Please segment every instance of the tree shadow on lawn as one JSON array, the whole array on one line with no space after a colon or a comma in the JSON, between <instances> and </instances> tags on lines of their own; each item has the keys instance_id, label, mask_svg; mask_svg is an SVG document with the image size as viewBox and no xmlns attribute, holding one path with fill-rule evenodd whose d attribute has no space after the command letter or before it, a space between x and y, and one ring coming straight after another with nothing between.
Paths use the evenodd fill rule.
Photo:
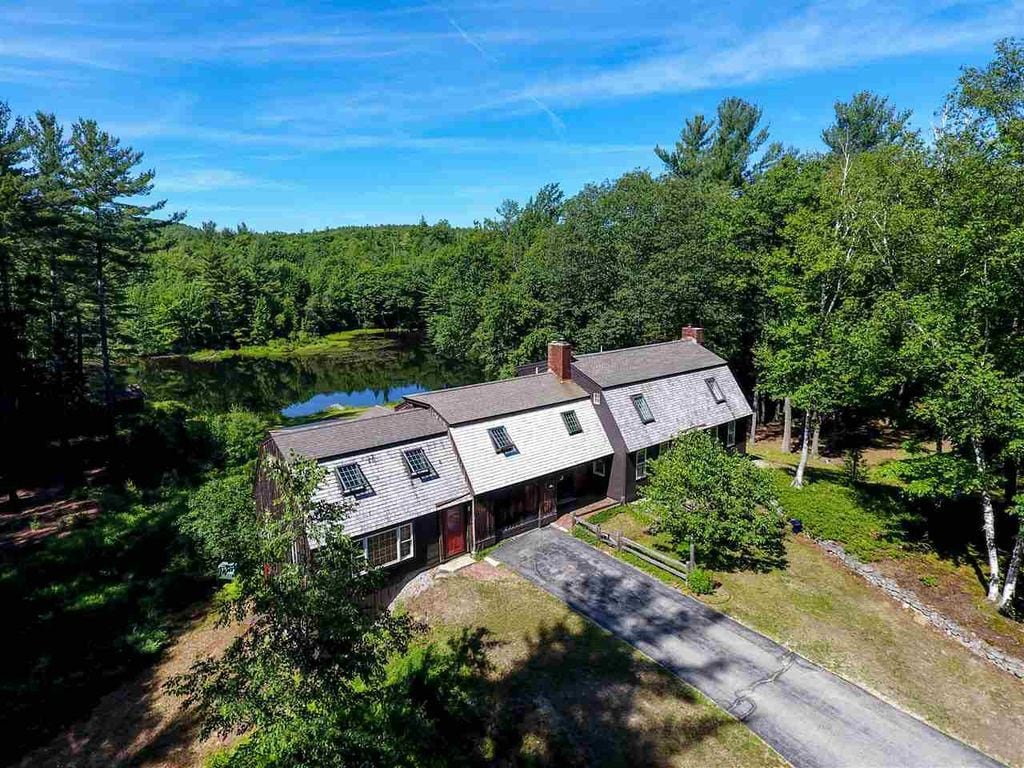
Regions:
<instances>
[{"instance_id":1,"label":"tree shadow on lawn","mask_svg":"<svg viewBox=\"0 0 1024 768\"><path fill-rule=\"evenodd\" d=\"M861 524L865 530L850 530L851 534L865 535L909 552L932 553L956 566L969 565L982 587L987 586L980 555L984 548L979 501L976 497L963 497L958 499L938 502L908 497L899 486L869 481L847 482L840 472L809 467L806 474L811 489L815 483L830 483L846 491L855 505L868 516ZM842 522L851 526L859 525L854 519Z\"/></svg>"},{"instance_id":2,"label":"tree shadow on lawn","mask_svg":"<svg viewBox=\"0 0 1024 768\"><path fill-rule=\"evenodd\" d=\"M5 663L0 682L6 704L0 716L0 729L5 735L0 751L0 765L13 761L26 751L46 742L63 728L89 715L103 697L153 664L188 618L187 608L209 593L209 584L193 577L174 524L187 497L183 491L147 498L126 493L106 493L99 499L101 512L86 524L22 548L5 550L0 561L0 600L7 622ZM141 688L136 695L126 691L127 706L136 708L145 694Z\"/></svg>"},{"instance_id":3,"label":"tree shadow on lawn","mask_svg":"<svg viewBox=\"0 0 1024 768\"><path fill-rule=\"evenodd\" d=\"M542 627L526 639L528 654L495 682L491 693L496 703L491 730L497 764L534 764L560 766L664 764L672 755L716 734L723 725L736 724L728 715L705 706L695 707L697 699L692 690L638 657L630 646L611 638L602 630L587 621L576 631L563 621ZM690 711L682 713L668 702L679 698Z\"/></svg>"}]
</instances>

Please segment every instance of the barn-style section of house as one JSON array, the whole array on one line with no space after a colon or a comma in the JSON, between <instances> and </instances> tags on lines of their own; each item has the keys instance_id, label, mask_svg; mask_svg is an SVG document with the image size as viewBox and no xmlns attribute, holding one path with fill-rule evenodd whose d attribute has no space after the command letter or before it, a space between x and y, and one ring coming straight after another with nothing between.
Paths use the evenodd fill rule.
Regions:
<instances>
[{"instance_id":1,"label":"barn-style section of house","mask_svg":"<svg viewBox=\"0 0 1024 768\"><path fill-rule=\"evenodd\" d=\"M343 525L346 533L361 543L369 565L387 569L397 583L404 576L555 520L559 515L606 499L609 504L632 499L646 478L648 464L677 434L694 429L712 430L726 445L741 451L751 409L725 361L703 346L702 329L687 327L681 340L576 356L567 342L550 343L547 361L521 367L515 378L406 396L395 409L375 407L354 418L273 430L262 448L265 455L308 457L328 470L316 494L319 499L348 502L351 509ZM256 494L261 503L271 503L272 489ZM315 548L316 542L302 540L297 549Z\"/></svg>"}]
</instances>

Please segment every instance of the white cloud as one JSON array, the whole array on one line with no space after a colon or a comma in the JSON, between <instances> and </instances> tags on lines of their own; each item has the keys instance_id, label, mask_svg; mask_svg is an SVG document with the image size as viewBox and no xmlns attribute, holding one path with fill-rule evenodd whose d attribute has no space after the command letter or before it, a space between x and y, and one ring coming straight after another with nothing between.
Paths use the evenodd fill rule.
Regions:
<instances>
[{"instance_id":1,"label":"white cloud","mask_svg":"<svg viewBox=\"0 0 1024 768\"><path fill-rule=\"evenodd\" d=\"M226 169L210 168L202 168L156 176L155 185L158 191L169 192L204 192L245 188L274 189L290 189L290 185L282 183L258 179L242 173Z\"/></svg>"},{"instance_id":2,"label":"white cloud","mask_svg":"<svg viewBox=\"0 0 1024 768\"><path fill-rule=\"evenodd\" d=\"M747 40L731 45L718 45L710 49L695 47L561 79L542 80L518 94L522 100L541 98L560 104L578 104L590 101L671 92L687 92L713 87L745 84L811 71L822 71L872 61L915 54L964 49L991 42L1024 27L1024 8L1019 0L974 18L946 18L944 14L931 14L916 2L901 7L884 4L847 4L811 6L802 14L753 35L740 32Z\"/></svg>"}]
</instances>

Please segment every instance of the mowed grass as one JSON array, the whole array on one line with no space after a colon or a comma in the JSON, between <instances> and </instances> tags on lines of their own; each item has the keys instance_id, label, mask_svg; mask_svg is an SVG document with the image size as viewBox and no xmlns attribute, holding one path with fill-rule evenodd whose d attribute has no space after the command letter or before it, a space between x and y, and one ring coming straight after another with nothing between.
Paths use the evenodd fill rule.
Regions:
<instances>
[{"instance_id":1,"label":"mowed grass","mask_svg":"<svg viewBox=\"0 0 1024 768\"><path fill-rule=\"evenodd\" d=\"M1024 765L1024 683L981 659L930 626L922 625L913 615L834 561L805 536L786 537L787 568L764 572L715 572L721 586L706 602L821 665L867 687L892 702L994 756L1015 765ZM602 524L609 530L621 530L628 536L651 546L659 545L628 507Z\"/></svg>"},{"instance_id":2,"label":"mowed grass","mask_svg":"<svg viewBox=\"0 0 1024 768\"><path fill-rule=\"evenodd\" d=\"M483 684L493 704L486 753L499 765L606 766L647 765L696 766L785 766L781 758L739 722L648 659L573 612L556 599L503 568L478 563L438 582L406 604L412 614L430 623L430 639L444 640L466 629L484 628L492 668Z\"/></svg>"}]
</instances>

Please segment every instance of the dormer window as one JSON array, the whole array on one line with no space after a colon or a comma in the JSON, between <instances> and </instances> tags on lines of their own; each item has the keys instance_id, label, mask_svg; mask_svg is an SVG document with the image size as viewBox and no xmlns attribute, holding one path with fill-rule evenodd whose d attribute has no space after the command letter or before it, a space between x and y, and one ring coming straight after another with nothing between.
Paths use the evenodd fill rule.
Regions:
<instances>
[{"instance_id":1,"label":"dormer window","mask_svg":"<svg viewBox=\"0 0 1024 768\"><path fill-rule=\"evenodd\" d=\"M488 428L488 433L496 452L497 453L509 454L517 449L508 434L506 427L502 426Z\"/></svg>"},{"instance_id":2,"label":"dormer window","mask_svg":"<svg viewBox=\"0 0 1024 768\"><path fill-rule=\"evenodd\" d=\"M634 394L631 398L632 403L640 419L643 424L648 424L655 421L653 414L643 394Z\"/></svg>"},{"instance_id":3,"label":"dormer window","mask_svg":"<svg viewBox=\"0 0 1024 768\"><path fill-rule=\"evenodd\" d=\"M721 404L726 402L726 398L716 378L712 377L705 380L705 381L711 394L714 399L716 404Z\"/></svg>"},{"instance_id":4,"label":"dormer window","mask_svg":"<svg viewBox=\"0 0 1024 768\"><path fill-rule=\"evenodd\" d=\"M433 468L425 454L423 448L413 448L403 452L403 459L410 476L416 478L420 478L429 476L433 474Z\"/></svg>"},{"instance_id":5,"label":"dormer window","mask_svg":"<svg viewBox=\"0 0 1024 768\"><path fill-rule=\"evenodd\" d=\"M363 493L369 489L369 485L360 467L356 462L339 466L335 471L344 494L349 495L353 495Z\"/></svg>"},{"instance_id":6,"label":"dormer window","mask_svg":"<svg viewBox=\"0 0 1024 768\"><path fill-rule=\"evenodd\" d=\"M562 411L561 416L568 433L571 436L582 433L583 429L580 423L577 415L574 410Z\"/></svg>"}]
</instances>

